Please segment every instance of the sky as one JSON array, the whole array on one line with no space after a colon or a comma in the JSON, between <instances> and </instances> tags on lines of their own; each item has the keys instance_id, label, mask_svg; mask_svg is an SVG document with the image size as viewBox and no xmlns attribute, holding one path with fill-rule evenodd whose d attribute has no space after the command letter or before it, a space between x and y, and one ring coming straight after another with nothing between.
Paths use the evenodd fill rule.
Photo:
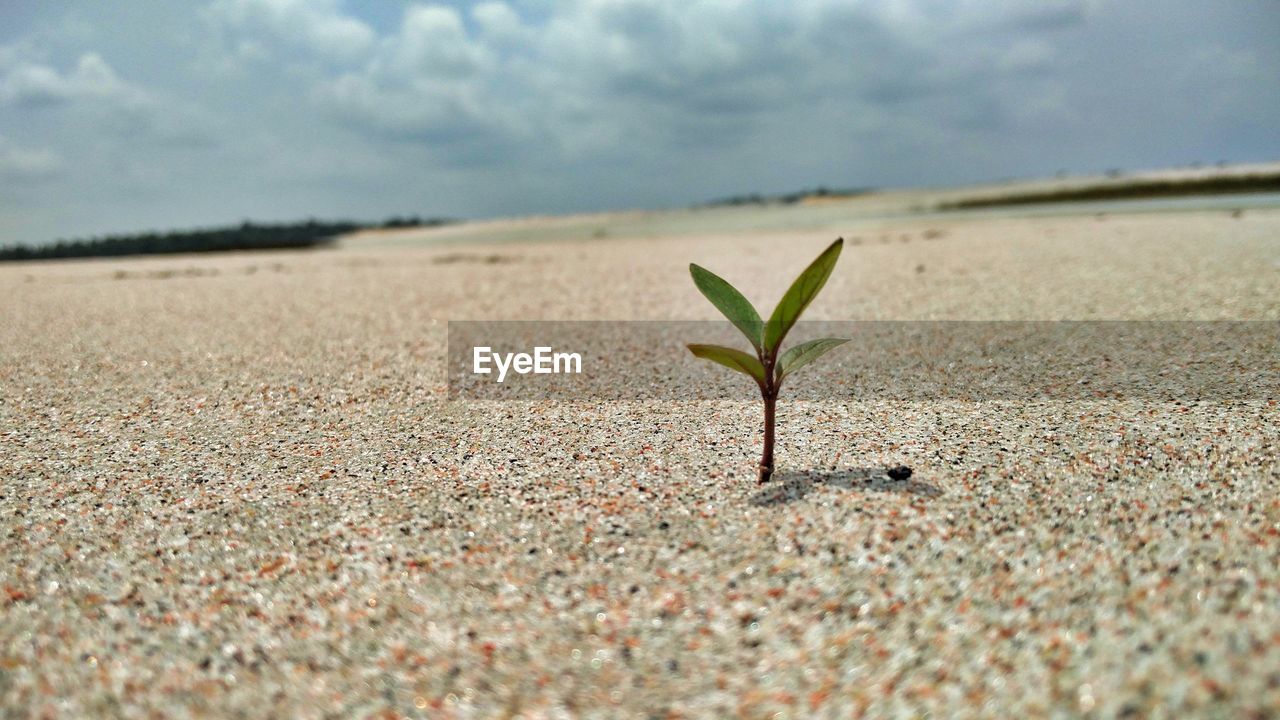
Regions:
<instances>
[{"instance_id":1,"label":"sky","mask_svg":"<svg viewBox=\"0 0 1280 720\"><path fill-rule=\"evenodd\" d=\"M927 186L1068 173L1280 159L1280 0L496 0L440 3L391 0L139 0L85 1L3 0L0 4L0 245L108 233L308 218L371 220L406 214L463 218L680 206L746 193L779 193L814 187Z\"/></svg>"}]
</instances>

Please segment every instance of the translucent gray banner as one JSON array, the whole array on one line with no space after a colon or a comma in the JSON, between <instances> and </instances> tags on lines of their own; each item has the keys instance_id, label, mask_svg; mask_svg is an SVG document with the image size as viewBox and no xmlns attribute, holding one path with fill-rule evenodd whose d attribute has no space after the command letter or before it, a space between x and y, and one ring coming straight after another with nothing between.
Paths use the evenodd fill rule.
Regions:
<instances>
[{"instance_id":1,"label":"translucent gray banner","mask_svg":"<svg viewBox=\"0 0 1280 720\"><path fill-rule=\"evenodd\" d=\"M972 400L1148 398L1191 401L1274 400L1280 396L1280 321L984 321L800 322L787 337L784 348L819 337L847 337L851 340L785 380L784 397L809 400L872 398L905 400L952 399ZM529 400L687 400L750 399L759 395L750 378L689 354L687 343L718 343L750 352L750 343L728 322L606 321L477 321L448 323L448 363L449 394L454 398Z\"/></svg>"}]
</instances>

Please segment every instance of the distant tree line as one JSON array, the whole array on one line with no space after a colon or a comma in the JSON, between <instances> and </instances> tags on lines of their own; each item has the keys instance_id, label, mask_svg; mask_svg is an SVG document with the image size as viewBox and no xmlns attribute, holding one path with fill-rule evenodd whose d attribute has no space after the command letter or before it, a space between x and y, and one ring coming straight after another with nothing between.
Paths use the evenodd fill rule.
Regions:
<instances>
[{"instance_id":1,"label":"distant tree line","mask_svg":"<svg viewBox=\"0 0 1280 720\"><path fill-rule=\"evenodd\" d=\"M715 200L705 203L697 207L715 207L778 204L794 204L810 198L845 197L851 197L875 191L869 188L832 189L820 186L811 190L802 190L785 194L771 195L764 195L756 193L732 196Z\"/></svg>"},{"instance_id":2,"label":"distant tree line","mask_svg":"<svg viewBox=\"0 0 1280 720\"><path fill-rule=\"evenodd\" d=\"M433 227L453 222L442 218L422 219L416 216L390 218L382 223L362 223L350 221L327 222L310 219L304 222L277 224L260 224L247 221L236 226L180 231L137 233L71 240L62 240L46 245L19 245L0 247L0 261L30 260L158 254L306 248L325 245L340 235L363 229L382 228Z\"/></svg>"},{"instance_id":3,"label":"distant tree line","mask_svg":"<svg viewBox=\"0 0 1280 720\"><path fill-rule=\"evenodd\" d=\"M1004 195L972 197L939 204L937 209L950 210L1047 203L1156 198L1206 194L1230 194L1280 191L1280 172L1262 173L1186 179L1144 179L1136 178L1129 182L1108 184L1100 183L1071 188L1024 192L1014 191ZM1108 178L1119 178L1120 171L1107 171Z\"/></svg>"}]
</instances>

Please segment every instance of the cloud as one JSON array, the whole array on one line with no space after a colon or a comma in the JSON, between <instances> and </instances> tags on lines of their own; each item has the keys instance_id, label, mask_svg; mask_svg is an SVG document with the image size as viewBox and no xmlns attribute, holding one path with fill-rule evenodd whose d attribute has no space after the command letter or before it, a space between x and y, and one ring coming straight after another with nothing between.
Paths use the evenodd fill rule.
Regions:
<instances>
[{"instance_id":1,"label":"cloud","mask_svg":"<svg viewBox=\"0 0 1280 720\"><path fill-rule=\"evenodd\" d=\"M1003 0L997 3L986 0L949 0L945 2L932 2L928 0L871 0L867 5L869 10L889 23L906 31L929 35L972 36L977 33L1005 32L1038 33L1062 30L1081 25L1096 13L1098 2L1094 0Z\"/></svg>"},{"instance_id":2,"label":"cloud","mask_svg":"<svg viewBox=\"0 0 1280 720\"><path fill-rule=\"evenodd\" d=\"M531 28L525 25L516 11L507 3L496 0L489 0L476 5L471 11L471 17L478 27L480 35L484 37L495 47L512 47L527 43L531 38Z\"/></svg>"},{"instance_id":3,"label":"cloud","mask_svg":"<svg viewBox=\"0 0 1280 720\"><path fill-rule=\"evenodd\" d=\"M520 30L511 24L515 14L499 3L489 3L476 10L487 22L477 35L469 32L460 14L452 8L432 5L408 7L397 31L382 40L364 65L318 83L312 95L329 112L351 125L393 138L432 144L444 159L479 161L495 157L525 134L519 114L509 103L513 96L502 88L501 76L507 71L500 60L501 52L487 44L499 36L510 41ZM490 153L476 151L487 144Z\"/></svg>"},{"instance_id":4,"label":"cloud","mask_svg":"<svg viewBox=\"0 0 1280 720\"><path fill-rule=\"evenodd\" d=\"M489 125L485 117L485 105L476 88L466 83L440 81L427 77L389 81L369 74L349 73L324 84L318 91L318 98L336 114L353 122L358 126L401 138L438 142L461 140L479 134Z\"/></svg>"},{"instance_id":5,"label":"cloud","mask_svg":"<svg viewBox=\"0 0 1280 720\"><path fill-rule=\"evenodd\" d=\"M141 138L174 146L207 146L215 143L209 113L199 111L182 102L160 97L148 90L126 81L97 52L82 53L71 69L61 72L49 65L16 56L8 58L8 68L0 70L0 107L9 106L28 111L66 111L71 124L90 124L99 131L106 130L115 136Z\"/></svg>"},{"instance_id":6,"label":"cloud","mask_svg":"<svg viewBox=\"0 0 1280 720\"><path fill-rule=\"evenodd\" d=\"M560 5L550 17L534 24L506 3L491 1L472 8L469 24L457 10L439 5L410 5L396 31L382 38L367 60L319 83L312 96L345 122L399 138L433 143L485 141L509 145L534 144L542 156L582 157L626 141L688 146L701 141L716 146L745 137L758 115L787 111L835 88L855 95L857 80L838 59L823 57L824 46L837 45L823 11L840 3L810 2L814 9L799 19L764 2L639 2L635 0L588 0ZM852 41L867 40L883 30L873 27L852 33ZM887 47L891 44L876 38L871 47Z\"/></svg>"},{"instance_id":7,"label":"cloud","mask_svg":"<svg viewBox=\"0 0 1280 720\"><path fill-rule=\"evenodd\" d=\"M65 165L58 154L48 149L31 149L18 147L0 135L0 178L21 182L37 181L50 179L59 175Z\"/></svg>"},{"instance_id":8,"label":"cloud","mask_svg":"<svg viewBox=\"0 0 1280 720\"><path fill-rule=\"evenodd\" d=\"M317 118L332 120L377 151L410 158L394 145L421 151L414 157L440 168L490 167L499 162L546 171L636 163L668 167L697 157L723 165L725 157L759 154L752 146L795 136L795 127L826 134L834 144L883 143L882 133L893 132L903 148L990 135L1030 116L1020 97L1031 96L1040 109L1064 99L1060 87L1032 87L1038 78L1049 78L1060 59L1057 38L1089 24L1095 11L1093 0L1020 0L996 4L971 0L943 3L932 0L797 0L783 5L767 0L565 0L547 4L487 0L468 8L427 2L407 2L399 18L382 17L376 32L356 4L327 0L214 0L208 12L222 30L226 57L254 65L253 74L275 73L277 85L294 84Z\"/></svg>"},{"instance_id":9,"label":"cloud","mask_svg":"<svg viewBox=\"0 0 1280 720\"><path fill-rule=\"evenodd\" d=\"M924 0L875 0L857 5L839 0L798 0L784 7L764 0L715 0L693 4L678 0L580 0L555 4L549 15L534 20L503 1L490 0L472 8L467 18L450 6L411 3L396 29L373 41L366 56L353 58L336 73L319 72L310 96L347 125L395 139L428 144L440 161L474 161L477 142L508 148L531 146L544 163L619 156L621 144L682 153L697 147L720 151L747 143L780 119L814 105L838 102L852 111L874 115L914 108L917 124L947 123L965 132L998 126L1005 111L991 81L1041 71L1054 61L1054 47L1043 36L1087 19L1089 4L1081 0L1026 1L997 6L973 1L942 5ZM979 45L954 41L958 33L1007 33L1010 26L1028 30ZM330 22L342 17L339 6L320 4Z\"/></svg>"},{"instance_id":10,"label":"cloud","mask_svg":"<svg viewBox=\"0 0 1280 720\"><path fill-rule=\"evenodd\" d=\"M1023 32L1044 32L1064 30L1084 24L1094 12L1097 4L1096 0L1024 0L1002 3L997 10L996 5L978 0L971 0L966 5L972 12L976 21L999 29L1011 29Z\"/></svg>"},{"instance_id":11,"label":"cloud","mask_svg":"<svg viewBox=\"0 0 1280 720\"><path fill-rule=\"evenodd\" d=\"M147 95L139 89L124 82L100 55L94 53L84 53L70 71L62 73L50 66L29 61L11 60L9 66L0 76L0 105L13 105L23 107L59 104L82 101L102 101L126 105L144 103Z\"/></svg>"},{"instance_id":12,"label":"cloud","mask_svg":"<svg viewBox=\"0 0 1280 720\"><path fill-rule=\"evenodd\" d=\"M347 61L362 56L374 43L377 35L365 22L342 13L336 0L216 0L208 9L208 15L233 30L251 32L294 46L302 47L330 60Z\"/></svg>"},{"instance_id":13,"label":"cloud","mask_svg":"<svg viewBox=\"0 0 1280 720\"><path fill-rule=\"evenodd\" d=\"M458 13L451 8L440 6L412 6L406 11L399 33L387 42L388 57L381 57L374 61L375 68L382 67L390 72L419 77L427 77L442 80L466 79L475 75L487 62L488 51L482 43L469 36Z\"/></svg>"},{"instance_id":14,"label":"cloud","mask_svg":"<svg viewBox=\"0 0 1280 720\"><path fill-rule=\"evenodd\" d=\"M1262 159L1280 152L1269 118L1280 112L1280 91L1268 75L1280 44L1247 1L1209 5L1177 0L1157 14L1140 4L1082 0L594 0L401 0L373 4L354 0L205 0L199 3L43 3L0 47L0 134L7 138L7 175L46 176L29 194L47 193L49 228L68 221L72 204L84 204L78 222L127 224L334 213L367 216L386 211L484 215L678 204L738 192L781 192L805 186L936 183L1205 159Z\"/></svg>"}]
</instances>

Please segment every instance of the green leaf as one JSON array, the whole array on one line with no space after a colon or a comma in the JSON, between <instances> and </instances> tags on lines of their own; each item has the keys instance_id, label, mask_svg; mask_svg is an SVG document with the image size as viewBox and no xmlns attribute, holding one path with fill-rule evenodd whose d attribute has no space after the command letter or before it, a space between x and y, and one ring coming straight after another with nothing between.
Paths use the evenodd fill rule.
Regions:
<instances>
[{"instance_id":1,"label":"green leaf","mask_svg":"<svg viewBox=\"0 0 1280 720\"><path fill-rule=\"evenodd\" d=\"M775 309L764 329L764 352L775 355L786 335L825 284L831 273L842 250L843 240L839 239L833 243L810 264L791 285Z\"/></svg>"},{"instance_id":2,"label":"green leaf","mask_svg":"<svg viewBox=\"0 0 1280 720\"><path fill-rule=\"evenodd\" d=\"M759 383L765 383L765 370L758 358L740 350L717 345L701 344L689 344L688 349L697 357L710 360L753 377Z\"/></svg>"},{"instance_id":3,"label":"green leaf","mask_svg":"<svg viewBox=\"0 0 1280 720\"><path fill-rule=\"evenodd\" d=\"M761 347L761 335L762 321L756 309L741 293L728 282L711 272L695 264L690 264L689 269L694 282L701 293L746 336L758 352Z\"/></svg>"},{"instance_id":4,"label":"green leaf","mask_svg":"<svg viewBox=\"0 0 1280 720\"><path fill-rule=\"evenodd\" d=\"M831 350L849 341L844 338L823 338L802 343L791 348L781 355L778 365L778 376L780 380L801 367L811 362Z\"/></svg>"}]
</instances>

